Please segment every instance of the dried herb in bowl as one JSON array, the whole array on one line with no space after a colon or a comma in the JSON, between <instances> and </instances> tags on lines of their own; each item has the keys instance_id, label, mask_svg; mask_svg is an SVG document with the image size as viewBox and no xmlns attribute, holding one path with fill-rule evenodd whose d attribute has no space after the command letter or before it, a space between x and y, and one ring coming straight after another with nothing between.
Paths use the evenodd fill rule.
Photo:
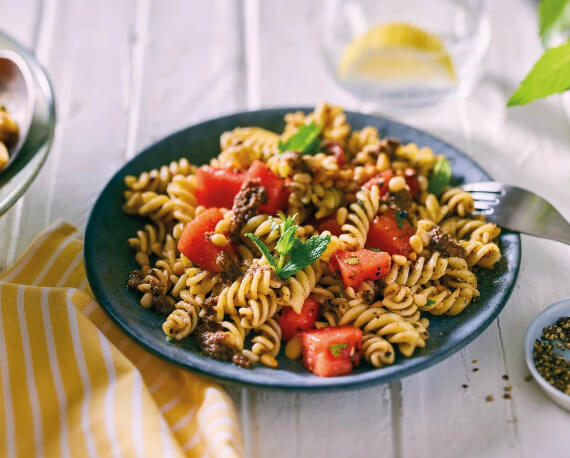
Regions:
<instances>
[{"instance_id":1,"label":"dried herb in bowl","mask_svg":"<svg viewBox=\"0 0 570 458\"><path fill-rule=\"evenodd\" d=\"M570 396L570 361L566 360L559 351L570 349L570 317L560 317L554 324L544 328L541 337L535 341L533 355L536 367L538 371L545 380L553 386L564 393Z\"/></svg>"}]
</instances>

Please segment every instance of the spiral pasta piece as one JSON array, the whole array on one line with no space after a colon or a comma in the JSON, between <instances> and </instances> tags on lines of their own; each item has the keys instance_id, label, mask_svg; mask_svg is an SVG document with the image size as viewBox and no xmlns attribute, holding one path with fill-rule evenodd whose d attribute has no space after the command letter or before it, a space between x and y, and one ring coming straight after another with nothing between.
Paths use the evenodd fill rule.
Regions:
<instances>
[{"instance_id":1,"label":"spiral pasta piece","mask_svg":"<svg viewBox=\"0 0 570 458\"><path fill-rule=\"evenodd\" d=\"M402 317L407 321L413 321L415 322L420 320L420 314L417 306L414 301L414 292L411 288L393 283L384 289L384 297L382 300L382 304L388 311L396 313Z\"/></svg>"},{"instance_id":2,"label":"spiral pasta piece","mask_svg":"<svg viewBox=\"0 0 570 458\"><path fill-rule=\"evenodd\" d=\"M129 238L128 241L129 245L136 251L135 259L140 266L150 266L150 260L149 256L153 254L158 255L161 253L166 232L165 225L159 221L156 225L145 224L144 229L137 231L136 237Z\"/></svg>"},{"instance_id":3,"label":"spiral pasta piece","mask_svg":"<svg viewBox=\"0 0 570 458\"><path fill-rule=\"evenodd\" d=\"M395 359L395 352L393 347L390 342L383 337L373 333L364 333L362 339L362 349L365 360L374 367L379 368L393 364Z\"/></svg>"},{"instance_id":4,"label":"spiral pasta piece","mask_svg":"<svg viewBox=\"0 0 570 458\"><path fill-rule=\"evenodd\" d=\"M154 169L148 172L144 172L138 176L130 175L125 177L124 182L128 190L138 192L145 192L150 191L158 193L164 193L172 178L177 175L187 176L195 172L196 167L189 162L186 158L182 158L178 161L173 161L168 165L163 166L159 169Z\"/></svg>"},{"instance_id":5,"label":"spiral pasta piece","mask_svg":"<svg viewBox=\"0 0 570 458\"><path fill-rule=\"evenodd\" d=\"M275 319L271 319L255 330L255 335L251 340L252 346L250 350L243 350L242 353L254 362L260 361L262 364L275 369L278 365L276 358L281 346L281 330L278 323Z\"/></svg>"},{"instance_id":6,"label":"spiral pasta piece","mask_svg":"<svg viewBox=\"0 0 570 458\"><path fill-rule=\"evenodd\" d=\"M186 223L190 221L194 218L196 209L198 203L194 193L196 185L196 180L195 176L190 176L176 175L167 186L167 193L170 199L170 205L174 206L173 213L173 217L177 220Z\"/></svg>"},{"instance_id":7,"label":"spiral pasta piece","mask_svg":"<svg viewBox=\"0 0 570 458\"><path fill-rule=\"evenodd\" d=\"M296 313L300 313L304 302L311 292L322 275L322 267L319 261L299 271L294 275L288 278L284 283L280 290L280 301L282 305L292 307Z\"/></svg>"},{"instance_id":8,"label":"spiral pasta piece","mask_svg":"<svg viewBox=\"0 0 570 458\"><path fill-rule=\"evenodd\" d=\"M489 269L493 268L496 263L501 259L501 253L499 247L494 243L483 243L479 241L474 240L470 241L461 241L461 244L464 248L467 261L470 266L478 266Z\"/></svg>"},{"instance_id":9,"label":"spiral pasta piece","mask_svg":"<svg viewBox=\"0 0 570 458\"><path fill-rule=\"evenodd\" d=\"M425 305L417 307L423 312L427 312L433 315L444 315L454 316L459 314L468 306L471 301L473 296L473 292L472 288L457 288L453 291L448 288L441 285L436 287L432 285L416 293L423 295L427 299Z\"/></svg>"},{"instance_id":10,"label":"spiral pasta piece","mask_svg":"<svg viewBox=\"0 0 570 458\"><path fill-rule=\"evenodd\" d=\"M379 205L379 188L373 185L370 190L363 188L356 194L357 202L352 203L349 207L349 211L346 219L346 223L341 226L342 233L339 238L344 250L357 250L363 248L365 244L369 229L370 223L378 211Z\"/></svg>"},{"instance_id":11,"label":"spiral pasta piece","mask_svg":"<svg viewBox=\"0 0 570 458\"><path fill-rule=\"evenodd\" d=\"M405 321L400 315L393 313L385 313L369 321L364 328L365 333L374 333L379 336L384 337L392 344L397 344L400 351L404 356L408 357L412 356L416 349L425 347L425 341L416 328L410 323Z\"/></svg>"},{"instance_id":12,"label":"spiral pasta piece","mask_svg":"<svg viewBox=\"0 0 570 458\"><path fill-rule=\"evenodd\" d=\"M279 288L280 282L275 279L271 267L262 265L255 264L248 269L244 275L230 285L223 288L218 297L217 303L214 307L216 321L222 321L225 314L236 315L240 309L239 314L247 318L245 322L242 319L242 324L246 327L255 327L270 317L268 312L272 311L271 316L275 313L277 305L273 288ZM243 312L240 308L244 308Z\"/></svg>"},{"instance_id":13,"label":"spiral pasta piece","mask_svg":"<svg viewBox=\"0 0 570 458\"><path fill-rule=\"evenodd\" d=\"M422 285L432 280L440 279L446 272L449 263L448 259L441 256L439 252L434 252L427 258L423 256L418 257L416 261L410 261L402 256L396 255L392 256L392 263L390 272L384 277L383 282L387 285L394 283L411 287L417 285Z\"/></svg>"},{"instance_id":14,"label":"spiral pasta piece","mask_svg":"<svg viewBox=\"0 0 570 458\"><path fill-rule=\"evenodd\" d=\"M184 301L180 301L175 304L176 309L170 313L164 322L162 327L164 332L167 336L176 340L180 340L191 334L195 329L197 325L199 317L199 311L197 307Z\"/></svg>"},{"instance_id":15,"label":"spiral pasta piece","mask_svg":"<svg viewBox=\"0 0 570 458\"><path fill-rule=\"evenodd\" d=\"M446 191L444 191L440 198L442 217L452 214L455 214L462 217L467 215L474 211L474 202L470 193L458 188L451 188Z\"/></svg>"}]
</instances>

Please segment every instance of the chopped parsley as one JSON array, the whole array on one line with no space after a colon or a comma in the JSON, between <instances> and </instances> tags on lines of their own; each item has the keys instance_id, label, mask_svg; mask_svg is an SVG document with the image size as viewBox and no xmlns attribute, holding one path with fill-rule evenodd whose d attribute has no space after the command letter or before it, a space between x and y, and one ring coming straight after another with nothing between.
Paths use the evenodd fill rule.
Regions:
<instances>
[{"instance_id":1,"label":"chopped parsley","mask_svg":"<svg viewBox=\"0 0 570 458\"><path fill-rule=\"evenodd\" d=\"M337 343L335 344L330 344L329 348L332 354L335 358L339 356L341 356L340 355L344 349L348 347L348 343Z\"/></svg>"},{"instance_id":2,"label":"chopped parsley","mask_svg":"<svg viewBox=\"0 0 570 458\"><path fill-rule=\"evenodd\" d=\"M398 211L396 212L395 213L395 218L399 229L401 229L404 225L406 218L407 220L408 214L406 211Z\"/></svg>"},{"instance_id":3,"label":"chopped parsley","mask_svg":"<svg viewBox=\"0 0 570 458\"><path fill-rule=\"evenodd\" d=\"M356 256L353 255L344 261L346 264L353 265L357 265L361 263L360 259Z\"/></svg>"}]
</instances>

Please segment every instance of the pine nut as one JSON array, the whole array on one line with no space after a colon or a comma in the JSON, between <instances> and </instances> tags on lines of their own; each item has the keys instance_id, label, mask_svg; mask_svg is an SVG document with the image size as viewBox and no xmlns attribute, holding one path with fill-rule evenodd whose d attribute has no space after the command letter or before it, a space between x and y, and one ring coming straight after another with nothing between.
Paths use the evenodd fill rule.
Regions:
<instances>
[{"instance_id":1,"label":"pine nut","mask_svg":"<svg viewBox=\"0 0 570 458\"><path fill-rule=\"evenodd\" d=\"M285 355L288 359L292 360L296 360L301 357L302 349L301 338L299 335L295 335L294 337L289 340L285 346Z\"/></svg>"},{"instance_id":2,"label":"pine nut","mask_svg":"<svg viewBox=\"0 0 570 458\"><path fill-rule=\"evenodd\" d=\"M405 256L396 254L392 256L392 260L397 264L402 265L402 266L407 264L407 259Z\"/></svg>"},{"instance_id":3,"label":"pine nut","mask_svg":"<svg viewBox=\"0 0 570 458\"><path fill-rule=\"evenodd\" d=\"M227 239L223 234L215 233L210 238L210 239L214 245L221 247L225 246L229 243Z\"/></svg>"},{"instance_id":4,"label":"pine nut","mask_svg":"<svg viewBox=\"0 0 570 458\"><path fill-rule=\"evenodd\" d=\"M152 295L149 291L142 296L142 297L140 301L141 306L145 308L150 308L152 304Z\"/></svg>"},{"instance_id":5,"label":"pine nut","mask_svg":"<svg viewBox=\"0 0 570 458\"><path fill-rule=\"evenodd\" d=\"M266 353L261 356L261 363L266 366L272 368L276 368L278 367L278 363L276 359L272 356L270 354Z\"/></svg>"},{"instance_id":6,"label":"pine nut","mask_svg":"<svg viewBox=\"0 0 570 458\"><path fill-rule=\"evenodd\" d=\"M422 253L423 247L423 243L421 238L417 235L412 235L409 240L409 243L413 250L418 254Z\"/></svg>"},{"instance_id":7,"label":"pine nut","mask_svg":"<svg viewBox=\"0 0 570 458\"><path fill-rule=\"evenodd\" d=\"M389 186L389 190L392 192L399 192L405 189L406 183L404 178L400 176L396 176L396 177L391 178L388 184Z\"/></svg>"},{"instance_id":8,"label":"pine nut","mask_svg":"<svg viewBox=\"0 0 570 458\"><path fill-rule=\"evenodd\" d=\"M425 295L421 294L415 294L413 297L414 303L418 306L422 307L426 305L427 303L427 299Z\"/></svg>"}]
</instances>

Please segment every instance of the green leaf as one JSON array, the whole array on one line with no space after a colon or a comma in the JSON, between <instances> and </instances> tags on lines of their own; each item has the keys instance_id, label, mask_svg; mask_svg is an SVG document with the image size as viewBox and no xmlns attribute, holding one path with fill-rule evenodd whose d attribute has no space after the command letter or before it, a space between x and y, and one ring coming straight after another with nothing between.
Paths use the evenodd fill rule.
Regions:
<instances>
[{"instance_id":1,"label":"green leaf","mask_svg":"<svg viewBox=\"0 0 570 458\"><path fill-rule=\"evenodd\" d=\"M427 306L435 305L436 303L436 301L429 299L428 298L426 305Z\"/></svg>"},{"instance_id":2,"label":"green leaf","mask_svg":"<svg viewBox=\"0 0 570 458\"><path fill-rule=\"evenodd\" d=\"M331 235L325 236L314 236L305 242L303 244L298 238L290 253L290 260L280 269L276 273L277 276L282 279L287 279L299 271L312 264L318 259L326 249L330 243Z\"/></svg>"},{"instance_id":3,"label":"green leaf","mask_svg":"<svg viewBox=\"0 0 570 458\"><path fill-rule=\"evenodd\" d=\"M341 356L340 355L344 349L348 347L348 343L337 343L335 344L330 344L329 348L332 354L335 358L339 356Z\"/></svg>"},{"instance_id":4,"label":"green leaf","mask_svg":"<svg viewBox=\"0 0 570 458\"><path fill-rule=\"evenodd\" d=\"M544 45L546 48L554 37L559 34L570 28L570 0L541 0L539 6L540 35Z\"/></svg>"},{"instance_id":5,"label":"green leaf","mask_svg":"<svg viewBox=\"0 0 570 458\"><path fill-rule=\"evenodd\" d=\"M399 211L395 212L395 218L397 222L398 228L400 228L401 229L404 225L405 221L408 216L408 213L405 211Z\"/></svg>"},{"instance_id":6,"label":"green leaf","mask_svg":"<svg viewBox=\"0 0 570 458\"><path fill-rule=\"evenodd\" d=\"M321 142L319 138L322 128L322 127L313 122L299 128L298 131L285 142L279 141L278 146L280 153L287 151L297 151L303 154L314 154L319 151Z\"/></svg>"},{"instance_id":7,"label":"green leaf","mask_svg":"<svg viewBox=\"0 0 570 458\"><path fill-rule=\"evenodd\" d=\"M293 247L294 243L296 239L295 237L297 229L296 224L287 228L283 233L276 245L276 251L280 254L284 255L290 252Z\"/></svg>"},{"instance_id":8,"label":"green leaf","mask_svg":"<svg viewBox=\"0 0 570 458\"><path fill-rule=\"evenodd\" d=\"M276 270L277 268L277 263L274 258L270 251L267 247L257 236L252 233L246 233L245 236L249 237L257 246L263 255L267 260L272 267Z\"/></svg>"},{"instance_id":9,"label":"green leaf","mask_svg":"<svg viewBox=\"0 0 570 458\"><path fill-rule=\"evenodd\" d=\"M443 156L439 156L434 166L428 188L428 192L433 194L438 195L442 192L445 187L449 185L451 178L451 167L447 158Z\"/></svg>"},{"instance_id":10,"label":"green leaf","mask_svg":"<svg viewBox=\"0 0 570 458\"><path fill-rule=\"evenodd\" d=\"M378 252L382 252L382 250L377 248L369 247L365 249L368 249L369 251Z\"/></svg>"},{"instance_id":11,"label":"green leaf","mask_svg":"<svg viewBox=\"0 0 570 458\"><path fill-rule=\"evenodd\" d=\"M507 102L507 106L524 105L538 98L546 97L570 89L570 41L560 46L549 49L544 53L524 79L519 87Z\"/></svg>"}]
</instances>

